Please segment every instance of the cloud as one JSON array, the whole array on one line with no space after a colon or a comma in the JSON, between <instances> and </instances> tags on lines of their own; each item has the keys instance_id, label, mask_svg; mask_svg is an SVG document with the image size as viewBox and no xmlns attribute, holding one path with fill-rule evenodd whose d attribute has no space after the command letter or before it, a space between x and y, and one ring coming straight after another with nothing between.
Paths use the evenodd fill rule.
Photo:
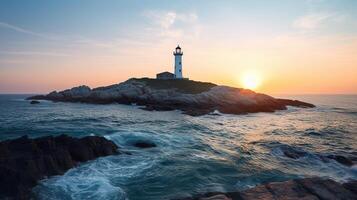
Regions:
<instances>
[{"instance_id":1,"label":"cloud","mask_svg":"<svg viewBox=\"0 0 357 200\"><path fill-rule=\"evenodd\" d=\"M54 37L44 34L39 33L29 30L13 25L3 22L0 22L0 28L5 28L9 29L22 33L34 36L43 38L48 39L55 39Z\"/></svg>"},{"instance_id":2,"label":"cloud","mask_svg":"<svg viewBox=\"0 0 357 200\"><path fill-rule=\"evenodd\" d=\"M317 13L311 13L304 16L302 16L296 19L292 24L293 28L305 31L315 31L322 28L329 28L338 26L347 23L349 19L347 15L341 14L334 12L319 12Z\"/></svg>"},{"instance_id":3,"label":"cloud","mask_svg":"<svg viewBox=\"0 0 357 200\"><path fill-rule=\"evenodd\" d=\"M29 35L42 38L44 39L58 41L56 42L61 42L61 44L83 45L84 45L96 47L113 47L114 45L109 42L106 42L88 38L83 36L65 36L61 35L61 36L54 34L44 34L32 31L32 30L25 29L21 27L9 24L4 22L0 22L0 28L10 29L11 30ZM0 54L6 54L4 53L10 54L25 55L40 55L59 56L63 56L62 54L43 52L0 52Z\"/></svg>"},{"instance_id":4,"label":"cloud","mask_svg":"<svg viewBox=\"0 0 357 200\"><path fill-rule=\"evenodd\" d=\"M195 37L199 35L200 31L200 26L198 22L198 17L196 13L178 13L174 11L156 11L158 10L152 11L146 11L142 14L148 19L152 26L148 30L159 32L159 36L169 38L179 38L185 36L189 37L193 36Z\"/></svg>"},{"instance_id":5,"label":"cloud","mask_svg":"<svg viewBox=\"0 0 357 200\"><path fill-rule=\"evenodd\" d=\"M165 29L168 29L172 27L175 23L180 22L187 23L191 24L197 22L198 16L194 13L183 13L179 14L173 11L145 11L143 15L151 20L152 20L153 23L158 25Z\"/></svg>"},{"instance_id":6,"label":"cloud","mask_svg":"<svg viewBox=\"0 0 357 200\"><path fill-rule=\"evenodd\" d=\"M168 12L164 13L160 12L150 11L146 13L145 12L145 16L151 19L155 23L159 25L160 26L165 29L169 29L175 22L177 15L175 12Z\"/></svg>"},{"instance_id":7,"label":"cloud","mask_svg":"<svg viewBox=\"0 0 357 200\"><path fill-rule=\"evenodd\" d=\"M332 18L334 15L335 14L323 13L312 13L314 14L309 14L298 18L298 19L293 22L293 27L299 29L308 30L312 30L317 28L328 21L328 19Z\"/></svg>"},{"instance_id":8,"label":"cloud","mask_svg":"<svg viewBox=\"0 0 357 200\"><path fill-rule=\"evenodd\" d=\"M0 51L0 56L1 54L10 55L16 55L33 56L49 56L62 57L69 56L71 55L63 53L55 52L47 52L31 51Z\"/></svg>"}]
</instances>

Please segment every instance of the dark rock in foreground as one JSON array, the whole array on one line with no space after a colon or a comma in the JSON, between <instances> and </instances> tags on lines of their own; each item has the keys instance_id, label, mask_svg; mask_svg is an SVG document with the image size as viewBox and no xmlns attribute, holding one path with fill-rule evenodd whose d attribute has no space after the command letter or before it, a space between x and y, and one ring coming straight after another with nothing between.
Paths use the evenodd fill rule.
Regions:
<instances>
[{"instance_id":1,"label":"dark rock in foreground","mask_svg":"<svg viewBox=\"0 0 357 200\"><path fill-rule=\"evenodd\" d=\"M122 104L133 104L145 106L143 109L148 110L166 111L175 110L181 110L185 114L196 116L212 113L217 110L222 113L233 114L241 114L261 112L273 112L279 110L285 110L289 106L308 108L314 107L314 105L296 100L278 99L264 94L256 93L250 90L225 86L220 86L210 83L187 80L173 79L175 80L161 80L144 78L138 79L133 78L122 83L109 86L96 88L92 89L86 86L81 86L59 92L54 91L46 95L41 95L30 97L29 100L36 100L40 99L67 102L75 102L99 104L119 103Z\"/></svg>"},{"instance_id":2,"label":"dark rock in foreground","mask_svg":"<svg viewBox=\"0 0 357 200\"><path fill-rule=\"evenodd\" d=\"M274 182L254 187L254 188L239 192L217 193L213 193L205 194L200 196L181 199L182 200L296 200L300 199L309 200L357 200L357 181L352 181L348 183L341 184L329 179L313 178L306 178L304 179L291 180L283 182Z\"/></svg>"},{"instance_id":3,"label":"dark rock in foreground","mask_svg":"<svg viewBox=\"0 0 357 200\"><path fill-rule=\"evenodd\" d=\"M75 138L64 135L56 137L51 136L33 139L29 139L26 135L17 139L4 141L0 142L0 199L29 199L31 195L31 189L36 185L39 180L46 178L50 176L63 174L69 169L78 165L79 163L94 159L98 157L112 155L118 153L118 147L112 142L102 137L92 136L81 138Z\"/></svg>"}]
</instances>

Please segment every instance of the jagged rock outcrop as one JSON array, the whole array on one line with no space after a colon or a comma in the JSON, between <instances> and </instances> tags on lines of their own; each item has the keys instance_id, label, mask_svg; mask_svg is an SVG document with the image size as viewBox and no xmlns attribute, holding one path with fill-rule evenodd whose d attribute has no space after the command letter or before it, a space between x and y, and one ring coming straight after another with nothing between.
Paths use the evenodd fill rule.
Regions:
<instances>
[{"instance_id":1,"label":"jagged rock outcrop","mask_svg":"<svg viewBox=\"0 0 357 200\"><path fill-rule=\"evenodd\" d=\"M102 137L92 136L81 138L75 138L64 135L56 137L49 136L33 139L29 139L26 135L17 139L4 141L0 142L0 199L29 199L31 195L31 190L37 183L40 180L50 176L63 174L69 169L78 165L79 163L94 159L98 157L111 155L119 153L118 148L113 142Z\"/></svg>"},{"instance_id":2,"label":"jagged rock outcrop","mask_svg":"<svg viewBox=\"0 0 357 200\"><path fill-rule=\"evenodd\" d=\"M183 200L302 200L300 199L309 200L357 200L357 193L355 188L357 188L357 181L351 181L347 183L341 184L329 179L313 178L306 178L302 179L291 180L283 182L274 182L261 185L255 187L244 191L231 192L223 193L215 192L217 193L211 193L180 199Z\"/></svg>"},{"instance_id":3,"label":"jagged rock outcrop","mask_svg":"<svg viewBox=\"0 0 357 200\"><path fill-rule=\"evenodd\" d=\"M344 165L348 167L352 167L357 164L357 157L352 154L347 154L343 155L327 153L318 153L310 152L298 147L285 144L278 142L262 143L258 142L254 142L253 144L259 144L269 148L273 151L278 152L285 157L292 159L298 159L309 156L317 157L318 158L322 161L326 163L333 161L335 161L342 165Z\"/></svg>"},{"instance_id":4,"label":"jagged rock outcrop","mask_svg":"<svg viewBox=\"0 0 357 200\"><path fill-rule=\"evenodd\" d=\"M187 80L161 80L144 78L142 79L130 79L122 83L109 86L92 89L86 86L77 87L59 92L54 91L46 95L42 95L30 97L29 99L42 99L56 101L78 102L104 104L109 103L134 104L145 106L145 110L180 110L187 114L196 116L210 113L216 110L220 111L221 113L238 114L261 112L273 112L277 110L285 110L286 106L309 107L314 107L314 105L296 100L281 99L277 99L264 94L256 93L250 90L243 89L225 86L219 86L214 84Z\"/></svg>"}]
</instances>

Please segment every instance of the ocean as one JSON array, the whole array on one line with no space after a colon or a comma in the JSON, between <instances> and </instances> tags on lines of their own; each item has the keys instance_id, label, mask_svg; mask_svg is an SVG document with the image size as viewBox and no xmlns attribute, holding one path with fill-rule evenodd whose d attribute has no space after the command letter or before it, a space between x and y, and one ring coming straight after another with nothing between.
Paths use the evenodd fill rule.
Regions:
<instances>
[{"instance_id":1,"label":"ocean","mask_svg":"<svg viewBox=\"0 0 357 200\"><path fill-rule=\"evenodd\" d=\"M317 95L283 96L287 98L296 99L315 104L317 108L307 109L290 107L286 110L273 113L259 113L243 115L232 115L215 113L198 117L184 115L177 111L154 112L141 110L136 106L114 104L108 105L96 105L76 103L56 103L42 100L40 104L31 104L23 99L30 95L0 95L0 140L12 139L25 135L32 137L66 134L77 137L92 135L104 136L119 145L123 154L105 157L84 163L61 176L56 176L42 181L33 191L38 199L106 199L154 200L178 198L207 192L243 190L259 184L274 181L283 181L288 179L315 176L330 178L342 182L352 179L357 179L357 165L349 167L332 160L321 159L321 155L340 155L357 160L357 95ZM294 160L283 155L282 148L296 149L306 152L305 156ZM132 144L137 141L149 141L155 143L158 147L146 149L135 148Z\"/></svg>"}]
</instances>

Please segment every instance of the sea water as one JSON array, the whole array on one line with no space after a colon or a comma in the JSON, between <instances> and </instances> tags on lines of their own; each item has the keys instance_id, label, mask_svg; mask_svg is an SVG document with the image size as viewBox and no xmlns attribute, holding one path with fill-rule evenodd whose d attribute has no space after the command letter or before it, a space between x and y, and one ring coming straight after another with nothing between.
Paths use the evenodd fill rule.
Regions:
<instances>
[{"instance_id":1,"label":"sea water","mask_svg":"<svg viewBox=\"0 0 357 200\"><path fill-rule=\"evenodd\" d=\"M306 109L290 107L286 110L273 113L259 113L243 115L232 115L215 113L198 117L183 115L178 111L154 112L142 110L136 106L114 104L108 105L98 105L75 103L56 103L42 100L40 104L32 104L24 100L28 95L0 95L0 140L12 139L24 135L31 137L66 134L76 137L92 135L103 136L115 142L123 154L105 157L84 163L61 176L56 176L42 181L33 191L38 199L114 199L153 200L179 198L207 192L242 190L266 182L287 180L293 178L316 176L330 178L341 182L357 178L357 166L348 167L333 160L322 160L320 155L342 155L353 159L357 158L357 96L350 95L292 96L287 98L297 99L315 104L316 108ZM307 152L305 156L294 160L283 155L282 148L292 148ZM138 141L149 141L155 143L158 147L146 149L135 148L132 144Z\"/></svg>"}]
</instances>

